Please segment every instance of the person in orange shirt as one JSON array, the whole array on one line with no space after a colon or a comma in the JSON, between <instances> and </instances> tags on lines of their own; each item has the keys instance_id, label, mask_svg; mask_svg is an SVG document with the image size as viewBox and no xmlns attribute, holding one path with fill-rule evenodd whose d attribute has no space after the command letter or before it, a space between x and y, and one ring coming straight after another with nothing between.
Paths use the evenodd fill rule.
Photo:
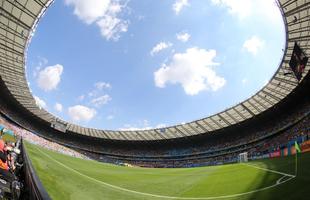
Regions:
<instances>
[{"instance_id":1,"label":"person in orange shirt","mask_svg":"<svg viewBox=\"0 0 310 200\"><path fill-rule=\"evenodd\" d=\"M0 175L2 175L4 179L11 182L15 180L15 176L10 172L10 169L8 163L7 157L7 152L6 148L5 143L1 138L0 141Z\"/></svg>"}]
</instances>

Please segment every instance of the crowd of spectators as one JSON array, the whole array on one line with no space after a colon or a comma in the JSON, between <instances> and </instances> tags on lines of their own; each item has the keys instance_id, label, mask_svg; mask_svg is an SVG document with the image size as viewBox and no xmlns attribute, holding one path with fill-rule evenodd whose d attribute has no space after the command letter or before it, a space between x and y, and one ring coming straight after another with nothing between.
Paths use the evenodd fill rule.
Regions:
<instances>
[{"instance_id":1,"label":"crowd of spectators","mask_svg":"<svg viewBox=\"0 0 310 200\"><path fill-rule=\"evenodd\" d=\"M254 143L252 146L257 144L258 142L267 138L269 139L264 141L271 141L264 145L266 150L267 149L271 151L295 137L308 133L310 105L307 105L300 110L295 113L291 113L287 116L279 117L278 121L272 124L268 127L259 127L257 132L251 132L244 136L230 138L228 137L220 138L219 140L210 142L206 141L204 145L198 146L192 146L184 148L185 149L180 148L176 149L172 148L168 150L164 150L160 151L156 150L151 150L141 151L141 149L131 149L127 148L120 149L116 149L104 147L95 147L89 148L90 151L99 152L111 155L117 157L119 156L131 158L133 154L137 158L151 158L178 157L191 157L204 155L208 155L224 151L226 152L231 150L234 151L239 148L242 149L252 147L248 144ZM274 136L280 133L279 138Z\"/></svg>"},{"instance_id":2,"label":"crowd of spectators","mask_svg":"<svg viewBox=\"0 0 310 200\"><path fill-rule=\"evenodd\" d=\"M233 163L238 161L238 157L239 153L244 152L248 152L250 160L260 156L268 154L285 146L291 141L301 137L305 139L302 140L310 140L310 132L309 128L310 120L310 114L302 120L289 128L285 130L280 133L275 133L275 136L255 142L251 144L241 145L227 149L228 147L202 153L180 155L177 157L174 156L172 157L168 155L151 157L150 156L142 157L140 153L139 156L133 155L125 157L121 157L117 155L107 154L93 154L89 153L89 156L99 161L114 163L118 164L129 163L133 165L147 167L192 167L210 165L216 165L226 163ZM176 149L173 151L177 151Z\"/></svg>"},{"instance_id":3,"label":"crowd of spectators","mask_svg":"<svg viewBox=\"0 0 310 200\"><path fill-rule=\"evenodd\" d=\"M25 129L20 127L17 125L12 123L7 120L1 115L0 116L0 124L4 127L8 129L13 131L16 136L20 136L21 137L26 141L33 144L38 145L47 149L74 157L87 159L88 157L74 150L59 144L52 141L50 141L31 132Z\"/></svg>"},{"instance_id":4,"label":"crowd of spectators","mask_svg":"<svg viewBox=\"0 0 310 200\"><path fill-rule=\"evenodd\" d=\"M166 151L156 152L149 151L141 153L136 150L132 151L128 150L124 151L119 149L115 151L108 149L104 152L110 152L110 155L102 156L103 155L98 155L97 159L107 162L112 162L117 163L128 162L135 165L147 167L176 167L210 165L226 163L237 162L239 153L244 152L248 152L250 157L267 154L285 147L289 142L298 138L302 138L304 140L310 140L310 105L306 105L294 113L291 113L278 119L278 123L274 123L269 127L264 127L260 130L256 132L250 133L246 136L241 138L234 138L231 142L227 142L227 137L225 142L219 141L213 145L208 143L206 146L192 147L184 149L174 149ZM124 155L128 155L125 158Z\"/></svg>"},{"instance_id":5,"label":"crowd of spectators","mask_svg":"<svg viewBox=\"0 0 310 200\"><path fill-rule=\"evenodd\" d=\"M13 130L16 134L21 136L27 141L64 154L87 159L91 158L105 162L109 162L117 164L129 164L147 167L183 167L220 164L224 163L237 162L239 153L244 152L248 152L250 157L256 157L283 148L288 142L297 138L302 137L306 139L310 139L310 133L309 129L310 119L310 103L307 102L292 113L288 112L281 115L270 123L263 126L259 126L248 130L241 130L248 132L245 134L237 134L233 137L223 137L210 141L207 140L198 145L188 145L183 147L158 149L146 149L125 147L102 146L68 140L62 140L46 130L37 130L28 121L19 120L23 124L16 124L6 118L13 120L17 117L13 113L0 106L0 112L4 114L0 119L0 123L9 129ZM21 127L27 127L27 130Z\"/></svg>"}]
</instances>

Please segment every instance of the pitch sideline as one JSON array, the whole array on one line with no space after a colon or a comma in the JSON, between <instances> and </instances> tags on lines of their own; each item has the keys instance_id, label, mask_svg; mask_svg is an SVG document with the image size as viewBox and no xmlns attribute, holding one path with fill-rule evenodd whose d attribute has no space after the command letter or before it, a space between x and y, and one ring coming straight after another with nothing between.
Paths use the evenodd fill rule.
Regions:
<instances>
[{"instance_id":1,"label":"pitch sideline","mask_svg":"<svg viewBox=\"0 0 310 200\"><path fill-rule=\"evenodd\" d=\"M292 176L288 179L282 182L278 183L276 183L273 185L255 190L243 193L240 193L231 195L227 195L211 197L177 197L171 196L159 195L148 193L141 192L128 189L114 185L101 181L92 177L86 175L74 169L73 169L66 165L58 161L38 148L36 147L37 150L51 160L70 171L71 171L83 177L98 183L107 187L126 192L140 195L152 197L157 198L171 199L190 200L206 200L223 199L237 197L244 196L246 195L255 193L273 188L291 180L296 176Z\"/></svg>"}]
</instances>

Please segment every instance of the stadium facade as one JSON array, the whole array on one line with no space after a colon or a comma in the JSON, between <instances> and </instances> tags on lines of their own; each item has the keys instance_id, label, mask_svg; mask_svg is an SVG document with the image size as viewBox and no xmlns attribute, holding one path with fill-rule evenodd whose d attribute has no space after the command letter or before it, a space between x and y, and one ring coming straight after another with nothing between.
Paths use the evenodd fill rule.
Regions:
<instances>
[{"instance_id":1,"label":"stadium facade","mask_svg":"<svg viewBox=\"0 0 310 200\"><path fill-rule=\"evenodd\" d=\"M153 163L162 162L172 162L171 166L192 160L191 165L197 161L209 163L211 158L220 158L219 163L227 159L233 162L238 153L255 149L250 156L260 156L264 154L256 154L258 148L270 141L275 140L296 126L309 122L308 116L310 97L308 89L310 82L309 72L310 66L306 61L300 71L299 58L292 63L292 59L296 54L296 45L302 52L302 56L305 57L310 54L310 0L281 0L277 1L284 22L286 35L285 48L278 51L283 51L283 57L276 72L266 85L255 94L246 100L228 109L214 115L188 123L157 129L130 131L102 130L83 127L65 121L37 106L27 83L25 68L28 46L40 20L53 1L47 0L25 0L21 1L9 0L0 0L0 7L0 97L1 112L5 117L47 139L73 148L107 162L128 162L143 165L147 162Z\"/></svg>"}]
</instances>

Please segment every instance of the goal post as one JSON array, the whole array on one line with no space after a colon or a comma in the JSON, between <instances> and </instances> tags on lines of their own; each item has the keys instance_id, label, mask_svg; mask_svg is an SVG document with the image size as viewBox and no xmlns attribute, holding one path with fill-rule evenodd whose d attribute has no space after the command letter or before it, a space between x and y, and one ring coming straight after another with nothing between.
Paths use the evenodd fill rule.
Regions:
<instances>
[{"instance_id":1,"label":"goal post","mask_svg":"<svg viewBox=\"0 0 310 200\"><path fill-rule=\"evenodd\" d=\"M242 152L244 153L240 153L238 157L238 161L241 163L242 162L248 162L248 153L246 152Z\"/></svg>"}]
</instances>

